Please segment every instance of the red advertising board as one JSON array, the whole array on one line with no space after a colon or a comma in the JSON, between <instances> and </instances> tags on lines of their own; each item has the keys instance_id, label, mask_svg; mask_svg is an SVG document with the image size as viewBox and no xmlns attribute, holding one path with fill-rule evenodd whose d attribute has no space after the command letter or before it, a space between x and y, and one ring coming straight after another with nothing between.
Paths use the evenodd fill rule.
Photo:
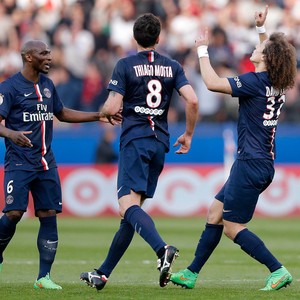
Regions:
<instances>
[{"instance_id":1,"label":"red advertising board","mask_svg":"<svg viewBox=\"0 0 300 300\"><path fill-rule=\"evenodd\" d=\"M144 208L152 215L185 217L206 214L208 208L215 195L223 184L227 175L222 165L184 164L168 164L161 175L154 198L146 201ZM108 215L118 215L118 206L116 192L117 165L96 166L92 165L59 165L59 171L62 185L63 199L63 216L94 217ZM300 165L292 165L277 165L275 177L273 183L261 196L257 205L256 214L272 217L300 216ZM27 217L34 216L33 205L30 197ZM1 200L1 210L5 202L2 183L0 187ZM3 182L3 167L0 171L1 182Z\"/></svg>"}]
</instances>

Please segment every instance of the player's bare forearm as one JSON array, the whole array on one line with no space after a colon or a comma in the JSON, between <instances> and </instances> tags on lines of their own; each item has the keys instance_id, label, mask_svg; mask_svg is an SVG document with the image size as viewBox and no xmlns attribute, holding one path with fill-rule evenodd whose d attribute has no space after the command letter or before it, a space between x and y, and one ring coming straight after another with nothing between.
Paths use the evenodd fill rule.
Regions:
<instances>
[{"instance_id":1,"label":"player's bare forearm","mask_svg":"<svg viewBox=\"0 0 300 300\"><path fill-rule=\"evenodd\" d=\"M218 76L218 75L212 67L210 61L207 49L209 45L209 39L208 28L205 28L204 30L195 41L195 45L197 49L198 59L199 57L200 70L203 80L207 88L211 91L219 92L229 94L231 94L232 90L227 78L222 78Z\"/></svg>"},{"instance_id":2,"label":"player's bare forearm","mask_svg":"<svg viewBox=\"0 0 300 300\"><path fill-rule=\"evenodd\" d=\"M186 106L185 105L186 123L186 134L190 136L192 136L198 119L199 103L197 96L194 90L191 85L188 84L182 87L181 87L179 91L183 98L184 98Z\"/></svg>"},{"instance_id":3,"label":"player's bare forearm","mask_svg":"<svg viewBox=\"0 0 300 300\"><path fill-rule=\"evenodd\" d=\"M99 112L86 112L74 110L64 107L59 113L55 115L58 119L58 120L62 122L73 123L79 123L88 122L99 121Z\"/></svg>"},{"instance_id":4,"label":"player's bare forearm","mask_svg":"<svg viewBox=\"0 0 300 300\"><path fill-rule=\"evenodd\" d=\"M102 108L100 111L100 113L107 117L116 115L122 111L123 101L123 95L113 91L110 91L109 95Z\"/></svg>"},{"instance_id":5,"label":"player's bare forearm","mask_svg":"<svg viewBox=\"0 0 300 300\"><path fill-rule=\"evenodd\" d=\"M199 60L200 65L200 69L202 77L203 80L206 86L210 91L219 92L229 94L233 93L231 87L227 78L222 78L218 76L218 75L212 67L210 62L209 57L201 57Z\"/></svg>"},{"instance_id":6,"label":"player's bare forearm","mask_svg":"<svg viewBox=\"0 0 300 300\"><path fill-rule=\"evenodd\" d=\"M29 148L33 147L31 140L25 135L29 135L33 132L31 131L15 131L8 128L7 128L1 124L0 125L0 136L11 140L17 145L21 147L29 147Z\"/></svg>"},{"instance_id":7,"label":"player's bare forearm","mask_svg":"<svg viewBox=\"0 0 300 300\"><path fill-rule=\"evenodd\" d=\"M9 138L10 140L13 135L14 131L8 128L1 124L0 125L0 136L4 138Z\"/></svg>"},{"instance_id":8,"label":"player's bare forearm","mask_svg":"<svg viewBox=\"0 0 300 300\"><path fill-rule=\"evenodd\" d=\"M196 126L199 115L198 110L199 110L199 106L198 103L193 102L191 103L187 103L186 106L186 135L192 137L194 132L195 126Z\"/></svg>"}]
</instances>

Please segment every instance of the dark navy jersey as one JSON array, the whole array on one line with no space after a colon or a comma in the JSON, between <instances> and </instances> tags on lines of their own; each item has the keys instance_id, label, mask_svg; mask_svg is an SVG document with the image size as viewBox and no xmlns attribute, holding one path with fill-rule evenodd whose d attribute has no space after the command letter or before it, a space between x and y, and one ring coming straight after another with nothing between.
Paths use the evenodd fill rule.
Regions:
<instances>
[{"instance_id":1,"label":"dark navy jersey","mask_svg":"<svg viewBox=\"0 0 300 300\"><path fill-rule=\"evenodd\" d=\"M5 120L5 126L10 129L17 131L32 131L32 133L27 135L33 144L33 148L21 147L15 144L9 139L5 138L6 151L5 160L5 171L16 170L47 170L56 166L55 159L51 147L53 132L53 116L58 113L63 109L63 105L57 93L53 83L49 78L41 74L38 83L36 84L24 78L20 71L0 84L0 114Z\"/></svg>"},{"instance_id":2,"label":"dark navy jersey","mask_svg":"<svg viewBox=\"0 0 300 300\"><path fill-rule=\"evenodd\" d=\"M168 152L169 146L169 137L167 121L167 116L171 98L174 89L178 90L185 85L189 84L182 67L178 62L161 55L155 51L143 51L133 55L119 60L114 69L112 77L109 83L108 90L117 92L123 95L123 114L122 131L120 141L121 147L125 145L130 141L136 138L151 136L156 136L159 140L165 144Z\"/></svg>"},{"instance_id":3,"label":"dark navy jersey","mask_svg":"<svg viewBox=\"0 0 300 300\"><path fill-rule=\"evenodd\" d=\"M239 116L237 129L238 131L238 148L237 159L251 159L262 158L274 160L276 156L275 137L278 120L282 107L285 102L285 95L283 91L275 90L272 86L268 76L267 72L263 72L257 73L252 72L228 79L232 88L232 96L239 97Z\"/></svg>"}]
</instances>

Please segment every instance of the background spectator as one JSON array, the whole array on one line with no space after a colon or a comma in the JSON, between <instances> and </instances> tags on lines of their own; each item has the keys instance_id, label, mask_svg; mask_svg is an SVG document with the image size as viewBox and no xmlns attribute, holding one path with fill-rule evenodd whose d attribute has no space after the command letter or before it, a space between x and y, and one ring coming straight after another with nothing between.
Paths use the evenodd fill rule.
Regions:
<instances>
[{"instance_id":1,"label":"background spectator","mask_svg":"<svg viewBox=\"0 0 300 300\"><path fill-rule=\"evenodd\" d=\"M116 142L116 137L117 137L115 128L109 125L104 125L100 126L103 127L103 134L101 134L102 137L97 147L95 157L95 163L100 164L110 163L114 163L117 162L118 156L117 152L114 148L114 142Z\"/></svg>"},{"instance_id":2,"label":"background spectator","mask_svg":"<svg viewBox=\"0 0 300 300\"><path fill-rule=\"evenodd\" d=\"M193 0L66 0L1 0L0 5L0 81L19 70L22 64L19 54L20 47L26 40L34 38L43 40L51 46L54 65L49 75L56 82L60 95L67 107L95 111L107 97L106 87L115 63L122 57L136 51L132 36L133 21L142 13L151 12L159 16L164 24L158 47L160 53L169 53L183 65L189 78L199 97L201 121L214 122L236 121L238 107L235 100L224 101L224 96L208 92L203 83L198 68L198 62L194 47L195 37L203 26L209 26L211 32L210 57L218 73L230 76L254 70L248 58L258 41L253 27L253 15L248 13L269 4L269 18L266 25L269 32L281 31L287 34L297 50L300 67L300 0L294 0L207 0L203 1ZM300 70L295 88L288 92L286 105L281 116L281 122L300 123ZM174 92L171 106L172 112L172 122L184 121L182 99Z\"/></svg>"}]
</instances>

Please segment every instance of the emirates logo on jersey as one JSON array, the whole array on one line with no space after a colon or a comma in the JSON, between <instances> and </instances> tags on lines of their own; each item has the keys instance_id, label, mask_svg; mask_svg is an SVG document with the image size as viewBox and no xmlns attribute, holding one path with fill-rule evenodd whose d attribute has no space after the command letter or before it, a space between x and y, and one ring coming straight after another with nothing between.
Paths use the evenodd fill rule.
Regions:
<instances>
[{"instance_id":1,"label":"emirates logo on jersey","mask_svg":"<svg viewBox=\"0 0 300 300\"><path fill-rule=\"evenodd\" d=\"M49 89L47 88L45 88L43 92L44 92L44 95L48 98L52 97L51 96L51 93Z\"/></svg>"}]
</instances>

